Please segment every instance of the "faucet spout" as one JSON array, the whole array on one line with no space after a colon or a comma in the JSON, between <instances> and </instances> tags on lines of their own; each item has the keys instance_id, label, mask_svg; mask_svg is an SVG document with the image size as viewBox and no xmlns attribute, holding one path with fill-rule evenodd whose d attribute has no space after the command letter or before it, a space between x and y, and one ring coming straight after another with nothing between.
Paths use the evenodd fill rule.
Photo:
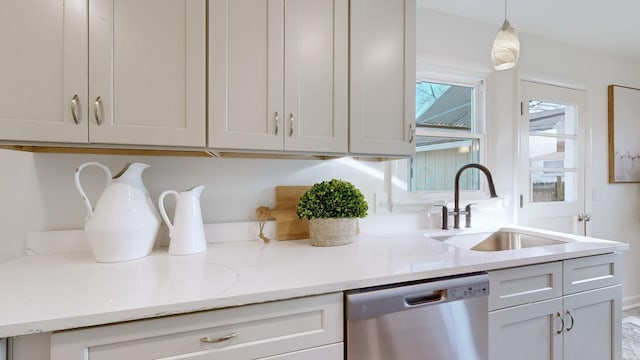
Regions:
<instances>
[{"instance_id":1,"label":"faucet spout","mask_svg":"<svg viewBox=\"0 0 640 360\"><path fill-rule=\"evenodd\" d=\"M454 207L454 228L459 229L460 218L459 195L459 180L461 175L463 171L469 168L475 168L481 170L486 176L489 187L490 197L494 198L497 197L494 184L491 173L488 168L482 165L474 163L470 163L461 167L456 174L455 179Z\"/></svg>"}]
</instances>

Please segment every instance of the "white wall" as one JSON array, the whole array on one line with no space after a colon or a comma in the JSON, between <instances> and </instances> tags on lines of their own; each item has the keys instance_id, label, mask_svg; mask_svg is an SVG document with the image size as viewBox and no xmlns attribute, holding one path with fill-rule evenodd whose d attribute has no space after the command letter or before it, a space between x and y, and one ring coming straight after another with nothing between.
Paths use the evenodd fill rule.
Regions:
<instances>
[{"instance_id":1,"label":"white wall","mask_svg":"<svg viewBox=\"0 0 640 360\"><path fill-rule=\"evenodd\" d=\"M589 151L592 159L587 174L587 181L592 187L592 192L587 194L587 213L591 214L591 236L631 243L631 250L624 255L624 295L626 303L640 303L640 282L635 274L640 273L640 238L640 184L608 184L608 150L607 85L616 84L640 88L640 63L633 61L541 38L520 32L521 50L520 62L515 70L490 74L487 85L488 163L503 194L510 193L515 197L514 153L517 148L514 125L517 118L517 103L519 78L587 90L587 120L591 126ZM490 50L493 39L500 25L491 26L456 17L421 9L418 12L418 68L451 69L456 72L491 73Z\"/></svg>"},{"instance_id":2,"label":"white wall","mask_svg":"<svg viewBox=\"0 0 640 360\"><path fill-rule=\"evenodd\" d=\"M32 193L36 179L32 159L32 154L0 150L0 262L24 253L26 233L34 221L34 206Z\"/></svg>"},{"instance_id":3,"label":"white wall","mask_svg":"<svg viewBox=\"0 0 640 360\"><path fill-rule=\"evenodd\" d=\"M83 162L96 160L108 166L115 175L127 162L140 161L152 166L143 173L143 179L152 199L156 200L161 192L168 189L185 190L201 184L205 185L201 200L204 222L213 223L255 220L255 209L261 205L275 207L275 185L310 185L318 181L339 178L352 182L368 195L383 191L382 163L335 160L322 161L318 160L243 159L171 157L68 155L35 154L34 160L42 196L40 201L46 209L54 209L61 203L68 204L63 212L48 212L48 218L39 226L43 229L58 228L82 228L85 209L73 183L73 175L76 167ZM93 203L104 187L104 173L96 167L83 170L81 181ZM364 171L377 173L380 177L372 176ZM51 183L56 184L55 192L51 187Z\"/></svg>"}]
</instances>

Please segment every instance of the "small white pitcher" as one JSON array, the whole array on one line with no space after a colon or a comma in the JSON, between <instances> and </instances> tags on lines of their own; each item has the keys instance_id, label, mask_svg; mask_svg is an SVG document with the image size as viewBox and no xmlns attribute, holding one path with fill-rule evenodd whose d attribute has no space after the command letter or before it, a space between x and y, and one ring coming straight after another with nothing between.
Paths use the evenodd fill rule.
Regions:
<instances>
[{"instance_id":1,"label":"small white pitcher","mask_svg":"<svg viewBox=\"0 0 640 360\"><path fill-rule=\"evenodd\" d=\"M158 202L160 213L169 230L170 242L168 253L171 255L183 255L194 254L205 250L207 246L204 230L203 222L200 204L200 197L205 185L200 185L189 190L178 193L177 191L171 190L164 191L159 197ZM172 224L168 217L164 205L164 197L170 194L176 196L176 205Z\"/></svg>"}]
</instances>

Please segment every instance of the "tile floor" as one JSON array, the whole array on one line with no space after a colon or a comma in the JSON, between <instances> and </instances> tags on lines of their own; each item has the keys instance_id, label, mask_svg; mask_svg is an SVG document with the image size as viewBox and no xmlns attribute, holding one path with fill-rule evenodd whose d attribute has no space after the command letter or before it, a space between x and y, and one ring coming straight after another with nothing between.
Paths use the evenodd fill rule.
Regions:
<instances>
[{"instance_id":1,"label":"tile floor","mask_svg":"<svg viewBox=\"0 0 640 360\"><path fill-rule=\"evenodd\" d=\"M639 318L640 318L640 306L632 308L623 311L622 317L624 318L628 316L635 316Z\"/></svg>"},{"instance_id":2,"label":"tile floor","mask_svg":"<svg viewBox=\"0 0 640 360\"><path fill-rule=\"evenodd\" d=\"M622 360L640 360L640 307L637 307L623 311L622 318Z\"/></svg>"}]
</instances>

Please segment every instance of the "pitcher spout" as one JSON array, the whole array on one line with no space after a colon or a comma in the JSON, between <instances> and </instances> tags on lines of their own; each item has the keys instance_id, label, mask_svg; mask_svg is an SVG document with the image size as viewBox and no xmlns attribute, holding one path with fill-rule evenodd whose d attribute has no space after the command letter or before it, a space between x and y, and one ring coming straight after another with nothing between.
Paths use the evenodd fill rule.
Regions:
<instances>
[{"instance_id":1,"label":"pitcher spout","mask_svg":"<svg viewBox=\"0 0 640 360\"><path fill-rule=\"evenodd\" d=\"M125 166L119 173L113 176L113 179L123 178L136 179L141 179L143 171L151 166L145 163L133 162L135 163L130 163Z\"/></svg>"},{"instance_id":2,"label":"pitcher spout","mask_svg":"<svg viewBox=\"0 0 640 360\"><path fill-rule=\"evenodd\" d=\"M189 191L193 193L193 194L196 199L200 198L201 195L205 187L204 185L200 185L195 187L190 190Z\"/></svg>"}]
</instances>

